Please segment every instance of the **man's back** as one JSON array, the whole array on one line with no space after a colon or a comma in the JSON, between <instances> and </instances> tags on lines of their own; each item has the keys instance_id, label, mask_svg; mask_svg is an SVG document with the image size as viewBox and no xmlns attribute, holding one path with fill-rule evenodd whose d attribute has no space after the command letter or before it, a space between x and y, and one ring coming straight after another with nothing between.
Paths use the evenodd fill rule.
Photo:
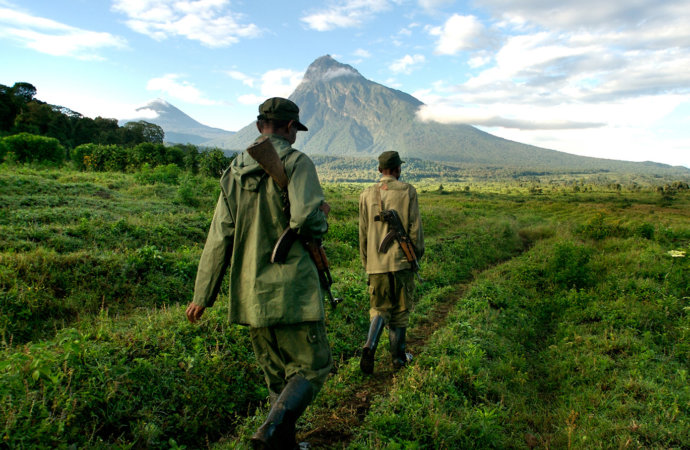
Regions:
<instances>
[{"instance_id":1,"label":"man's back","mask_svg":"<svg viewBox=\"0 0 690 450\"><path fill-rule=\"evenodd\" d=\"M382 273L408 269L410 265L402 251L398 245L394 245L385 253L379 253L378 249L389 227L383 222L374 220L382 209L387 210L393 209L397 211L404 226L417 250L417 256L421 257L424 251L423 236L418 206L417 193L414 187L407 183L397 180L393 177L384 175L379 182L365 189L360 196L359 202L360 226L359 230L361 259L367 273Z\"/></svg>"},{"instance_id":2,"label":"man's back","mask_svg":"<svg viewBox=\"0 0 690 450\"><path fill-rule=\"evenodd\" d=\"M284 213L280 188L246 152L240 153L221 179L222 191L214 218L218 230L213 237L214 227L208 237L219 242L218 255L207 255L212 260L228 257L221 254L224 243L230 238L232 251L228 262L230 273L230 318L232 322L258 327L320 320L324 318L322 293L316 269L307 252L297 243L290 248L285 264L270 264L270 257L274 244L288 225L308 236L320 238L327 229L325 217L318 209L324 198L313 164L307 156L291 147L286 140L272 136L271 140L283 162L289 179L288 190L290 198L290 220ZM205 265L203 256L199 274L203 276L205 267L221 272L222 267L212 261ZM200 279L199 286L207 285L206 281ZM210 272L207 279L215 276Z\"/></svg>"}]
</instances>

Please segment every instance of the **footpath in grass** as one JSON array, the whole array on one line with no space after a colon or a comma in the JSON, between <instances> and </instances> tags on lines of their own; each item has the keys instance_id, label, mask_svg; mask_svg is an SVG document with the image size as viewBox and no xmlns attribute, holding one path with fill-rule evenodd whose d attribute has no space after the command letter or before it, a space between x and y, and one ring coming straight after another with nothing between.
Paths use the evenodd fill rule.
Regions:
<instances>
[{"instance_id":1,"label":"footpath in grass","mask_svg":"<svg viewBox=\"0 0 690 450\"><path fill-rule=\"evenodd\" d=\"M397 376L389 392L376 398L349 448L686 448L690 447L690 387L687 377L690 349L690 312L689 265L667 246L688 248L690 237L687 224L676 229L671 242L628 234L614 221L602 221L595 235L590 223L578 228L575 234L538 242L529 252L481 274L446 320L448 325L436 332L415 364Z\"/></svg>"},{"instance_id":2,"label":"footpath in grass","mask_svg":"<svg viewBox=\"0 0 690 450\"><path fill-rule=\"evenodd\" d=\"M365 339L367 327L361 327L359 335L355 336L356 352L340 353L340 359L336 363L336 372L327 382L317 398L300 420L298 439L309 443L312 448L331 448L344 446L357 435L360 426L368 414L371 405L376 399L386 395L396 382L399 372L394 370L390 360L387 331L382 334L375 362L375 373L371 375L362 374L359 368L359 347ZM431 258L441 259L440 250L445 249L444 254L452 258L463 258L465 264L452 270L439 270L431 275L432 279L427 278L418 288L420 299L411 316L408 331L408 349L416 354L423 353L427 341L432 334L445 325L446 316L463 293L476 268L481 268L518 254L532 244L525 238L519 238L516 228L502 228L507 223L503 222L487 229L482 226L476 229L466 228L467 234L451 238L431 241ZM221 441L216 448L234 448L248 445L248 439L269 411L267 403L239 427L236 434ZM360 308L362 316L368 318L366 296L359 299L365 306ZM337 311L328 317L332 319L338 316ZM488 254L498 259L487 259ZM496 234L503 236L497 240ZM480 254L479 248L486 250ZM458 283L461 279L466 283Z\"/></svg>"}]
</instances>

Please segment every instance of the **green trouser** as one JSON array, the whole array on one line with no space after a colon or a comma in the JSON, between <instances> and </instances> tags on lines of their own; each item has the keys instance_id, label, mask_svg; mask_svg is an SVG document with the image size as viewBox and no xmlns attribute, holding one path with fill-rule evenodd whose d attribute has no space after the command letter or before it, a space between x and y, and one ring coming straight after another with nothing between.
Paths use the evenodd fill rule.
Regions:
<instances>
[{"instance_id":1,"label":"green trouser","mask_svg":"<svg viewBox=\"0 0 690 450\"><path fill-rule=\"evenodd\" d=\"M382 316L385 322L391 327L408 327L409 315L414 305L414 294L415 290L414 279L414 271L407 269L400 271L369 275L370 311L370 320L378 315Z\"/></svg>"},{"instance_id":2,"label":"green trouser","mask_svg":"<svg viewBox=\"0 0 690 450\"><path fill-rule=\"evenodd\" d=\"M258 328L250 328L249 332L253 348L259 364L263 370L271 398L277 398L291 377L298 374L302 376L312 384L314 397L322 387L333 364L331 353L326 334L324 321L317 321Z\"/></svg>"}]
</instances>

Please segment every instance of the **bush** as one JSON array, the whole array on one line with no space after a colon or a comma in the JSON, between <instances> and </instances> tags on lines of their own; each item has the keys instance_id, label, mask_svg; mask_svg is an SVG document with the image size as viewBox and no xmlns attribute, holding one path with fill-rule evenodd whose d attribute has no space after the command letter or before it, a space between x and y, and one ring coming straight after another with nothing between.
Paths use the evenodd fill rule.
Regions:
<instances>
[{"instance_id":1,"label":"bush","mask_svg":"<svg viewBox=\"0 0 690 450\"><path fill-rule=\"evenodd\" d=\"M581 289L590 286L593 282L593 271L590 262L592 252L590 248L570 242L559 242L554 247L554 256L549 261L547 268L547 273L557 287L568 289L572 288Z\"/></svg>"},{"instance_id":2,"label":"bush","mask_svg":"<svg viewBox=\"0 0 690 450\"><path fill-rule=\"evenodd\" d=\"M10 152L14 153L17 162L23 163L38 162L50 162L59 164L64 161L66 152L64 148L57 139L25 133L20 133L15 135L4 137L2 141L5 147L5 152Z\"/></svg>"},{"instance_id":3,"label":"bush","mask_svg":"<svg viewBox=\"0 0 690 450\"><path fill-rule=\"evenodd\" d=\"M177 192L177 199L179 202L188 206L195 207L199 205L199 201L197 197L198 193L197 187L197 183L194 177L186 174L182 177Z\"/></svg>"},{"instance_id":4,"label":"bush","mask_svg":"<svg viewBox=\"0 0 690 450\"><path fill-rule=\"evenodd\" d=\"M225 156L222 150L218 149L214 149L200 155L199 162L199 169L201 173L211 177L219 178L228 167L230 163L234 158Z\"/></svg>"},{"instance_id":5,"label":"bush","mask_svg":"<svg viewBox=\"0 0 690 450\"><path fill-rule=\"evenodd\" d=\"M0 163L3 161L6 155L9 151L7 145L8 144L5 144L3 139L0 139Z\"/></svg>"},{"instance_id":6,"label":"bush","mask_svg":"<svg viewBox=\"0 0 690 450\"><path fill-rule=\"evenodd\" d=\"M90 143L81 145L72 150L71 154L71 158L76 168L80 170L101 171L124 171L130 162L126 149L116 145L103 145Z\"/></svg>"},{"instance_id":7,"label":"bush","mask_svg":"<svg viewBox=\"0 0 690 450\"><path fill-rule=\"evenodd\" d=\"M139 144L131 150L131 162L137 167L147 163L151 166L155 166L167 164L166 156L167 150L164 144L155 144L147 142Z\"/></svg>"},{"instance_id":8,"label":"bush","mask_svg":"<svg viewBox=\"0 0 690 450\"><path fill-rule=\"evenodd\" d=\"M142 184L153 184L158 183L173 184L177 184L181 170L176 164L170 164L163 166L159 166L152 169L148 163L145 163L142 167L139 173L135 174L135 179Z\"/></svg>"},{"instance_id":9,"label":"bush","mask_svg":"<svg viewBox=\"0 0 690 450\"><path fill-rule=\"evenodd\" d=\"M625 235L625 230L620 225L616 224L607 223L605 213L599 212L592 217L587 223L578 227L577 232L584 237L596 240L602 240L609 237L619 237Z\"/></svg>"}]
</instances>

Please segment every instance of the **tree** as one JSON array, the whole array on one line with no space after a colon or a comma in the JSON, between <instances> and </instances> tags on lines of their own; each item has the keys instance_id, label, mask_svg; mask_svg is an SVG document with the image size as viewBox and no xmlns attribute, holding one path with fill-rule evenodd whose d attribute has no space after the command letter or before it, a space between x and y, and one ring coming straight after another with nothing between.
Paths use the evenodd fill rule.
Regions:
<instances>
[{"instance_id":1,"label":"tree","mask_svg":"<svg viewBox=\"0 0 690 450\"><path fill-rule=\"evenodd\" d=\"M199 169L203 174L217 178L219 178L228 167L230 163L235 157L226 157L223 151L219 149L214 149L209 151L202 153L199 159Z\"/></svg>"},{"instance_id":2,"label":"tree","mask_svg":"<svg viewBox=\"0 0 690 450\"><path fill-rule=\"evenodd\" d=\"M182 167L186 170L194 174L198 173L199 167L199 160L200 156L198 148L192 144L176 144L173 146L168 148L169 152L174 149L181 151L183 155L182 159L183 163Z\"/></svg>"},{"instance_id":3,"label":"tree","mask_svg":"<svg viewBox=\"0 0 690 450\"><path fill-rule=\"evenodd\" d=\"M14 97L19 101L25 104L33 100L38 90L31 84L26 82L16 82L11 89Z\"/></svg>"},{"instance_id":4,"label":"tree","mask_svg":"<svg viewBox=\"0 0 690 450\"><path fill-rule=\"evenodd\" d=\"M166 147L162 144L156 144L147 142L143 142L131 149L132 156L131 160L136 166L140 166L146 163L153 167L166 164Z\"/></svg>"},{"instance_id":5,"label":"tree","mask_svg":"<svg viewBox=\"0 0 690 450\"><path fill-rule=\"evenodd\" d=\"M0 84L0 131L10 131L14 125L14 121L18 112L18 107L14 99L12 91L10 87Z\"/></svg>"},{"instance_id":6,"label":"tree","mask_svg":"<svg viewBox=\"0 0 690 450\"><path fill-rule=\"evenodd\" d=\"M43 135L47 134L50 122L55 114L50 105L35 101L31 101L26 103L17 117L16 116L14 127L15 132L25 132L33 134Z\"/></svg>"},{"instance_id":7,"label":"tree","mask_svg":"<svg viewBox=\"0 0 690 450\"><path fill-rule=\"evenodd\" d=\"M163 144L164 138L164 130L158 125L144 121L139 121L135 122L128 122L122 127L125 138L124 143L132 144L134 145L145 142L156 144Z\"/></svg>"}]
</instances>

